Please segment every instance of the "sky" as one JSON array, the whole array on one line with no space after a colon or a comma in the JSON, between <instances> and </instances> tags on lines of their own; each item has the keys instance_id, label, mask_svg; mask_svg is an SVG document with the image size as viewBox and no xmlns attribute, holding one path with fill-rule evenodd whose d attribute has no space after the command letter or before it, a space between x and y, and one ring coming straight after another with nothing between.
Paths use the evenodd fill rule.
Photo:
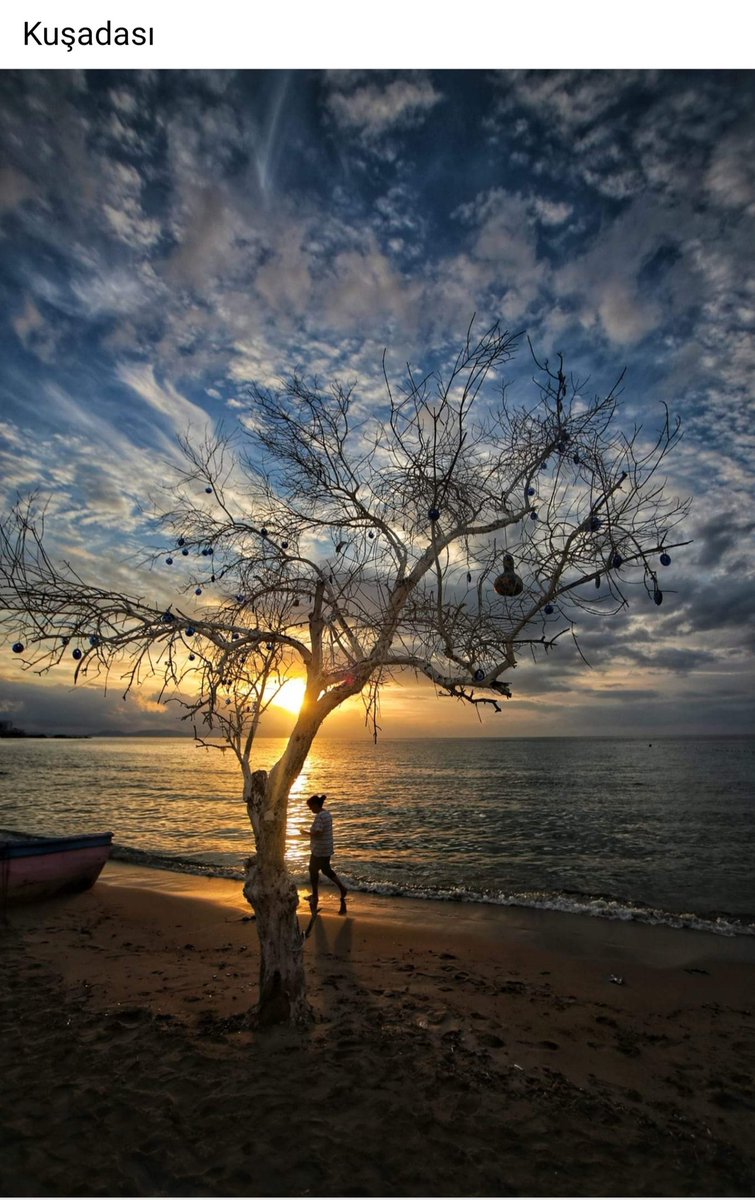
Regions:
<instances>
[{"instance_id":1,"label":"sky","mask_svg":"<svg viewBox=\"0 0 755 1200\"><path fill-rule=\"evenodd\" d=\"M143 503L177 459L177 437L239 422L246 384L270 384L294 368L322 379L357 379L365 397L379 395L383 349L391 371L435 362L462 339L471 316L526 332L543 357L563 351L567 366L605 391L626 366L621 420L655 428L666 404L683 421L684 437L667 468L669 492L694 499L685 533L691 540L664 571L664 607L639 603L618 619L587 622L580 631L588 666L568 648L517 669L503 714L477 714L411 680L384 693L382 719L384 737L720 734L752 732L754 632L753 227L755 212L755 76L734 70L371 71L4 71L0 76L0 479L3 507L35 488L50 498L48 526L56 550L96 579L128 587L145 537ZM117 690L72 689L68 666L41 680L25 674L7 646L0 649L0 715L29 730L56 732L181 730L175 709L158 705L150 688L124 704ZM334 736L366 736L359 707L330 718L324 732ZM524 389L533 367L524 350L510 367L514 388ZM284 733L289 718L280 713L266 731Z\"/></svg>"}]
</instances>

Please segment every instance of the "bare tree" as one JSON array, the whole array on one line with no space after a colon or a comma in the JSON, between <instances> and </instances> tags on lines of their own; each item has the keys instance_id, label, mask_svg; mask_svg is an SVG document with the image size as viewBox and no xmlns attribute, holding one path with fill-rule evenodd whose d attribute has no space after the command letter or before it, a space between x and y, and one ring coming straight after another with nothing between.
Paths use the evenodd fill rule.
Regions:
<instances>
[{"instance_id":1,"label":"bare tree","mask_svg":"<svg viewBox=\"0 0 755 1200\"><path fill-rule=\"evenodd\" d=\"M308 1020L297 890L284 858L288 797L322 723L345 700L361 694L374 737L378 735L380 686L407 670L428 679L439 694L500 710L521 651L540 657L574 629L580 610L612 615L627 607L629 588L639 585L659 605L663 599L655 563L664 561L688 504L665 495L660 471L680 432L666 414L656 435L621 430L616 419L620 380L605 396L587 399L579 382L566 376L563 361L538 363L531 405L510 404L504 387L489 387L518 340L495 326L478 339L470 326L465 343L446 372L417 377L410 368L400 389L391 387L384 364L385 404L371 413L350 388L337 383L327 390L293 376L276 392L252 386L243 434L183 447L186 465L159 517L171 546L159 557L188 556L201 565L188 590L190 605L166 609L85 582L49 560L33 512L17 507L3 528L0 584L5 626L21 639L14 647L31 668L45 672L76 644L77 673L123 669L126 689L157 673L165 690L179 693L193 722L217 729L238 758L256 852L247 865L244 893L255 912L262 951L258 1019L264 1023ZM254 770L254 734L275 688L291 673L304 675L304 701L282 755L269 771ZM214 596L199 608L190 591Z\"/></svg>"}]
</instances>

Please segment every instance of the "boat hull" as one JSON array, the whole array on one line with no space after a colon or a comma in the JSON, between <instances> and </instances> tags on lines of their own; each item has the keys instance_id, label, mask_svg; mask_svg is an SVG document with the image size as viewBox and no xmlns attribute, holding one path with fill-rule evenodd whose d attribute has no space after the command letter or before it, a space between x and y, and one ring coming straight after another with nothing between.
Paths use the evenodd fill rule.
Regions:
<instances>
[{"instance_id":1,"label":"boat hull","mask_svg":"<svg viewBox=\"0 0 755 1200\"><path fill-rule=\"evenodd\" d=\"M111 853L113 833L49 838L0 834L0 903L16 903L37 900L61 894L86 890L94 884Z\"/></svg>"}]
</instances>

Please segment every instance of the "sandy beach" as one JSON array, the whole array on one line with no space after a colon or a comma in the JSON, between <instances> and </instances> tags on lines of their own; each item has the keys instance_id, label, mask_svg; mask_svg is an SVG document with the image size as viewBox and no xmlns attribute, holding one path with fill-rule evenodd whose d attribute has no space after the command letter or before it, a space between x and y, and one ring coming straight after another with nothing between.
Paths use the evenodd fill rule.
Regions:
<instances>
[{"instance_id":1,"label":"sandy beach","mask_svg":"<svg viewBox=\"0 0 755 1200\"><path fill-rule=\"evenodd\" d=\"M352 896L348 918L338 917L335 893L323 889L324 910L305 949L316 1021L310 1029L250 1032L242 1020L256 996L257 938L238 884L110 863L92 892L8 911L0 925L3 953L0 993L2 1146L0 1180L3 1195L474 1196L751 1195L755 1179L753 1063L755 1059L755 941L542 912Z\"/></svg>"}]
</instances>

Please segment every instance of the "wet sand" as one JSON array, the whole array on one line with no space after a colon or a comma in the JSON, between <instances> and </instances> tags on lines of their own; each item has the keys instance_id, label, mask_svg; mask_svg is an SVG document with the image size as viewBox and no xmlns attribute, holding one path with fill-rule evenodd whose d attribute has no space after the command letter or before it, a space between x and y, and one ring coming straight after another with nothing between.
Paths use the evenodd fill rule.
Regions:
<instances>
[{"instance_id":1,"label":"wet sand","mask_svg":"<svg viewBox=\"0 0 755 1200\"><path fill-rule=\"evenodd\" d=\"M91 892L9 911L1 922L0 1035L2 1145L0 1187L3 1195L524 1196L752 1195L755 1178L753 1064L755 1060L755 941L534 911L352 896L347 918L339 917L336 893L322 887L323 912L305 949L316 1021L310 1029L251 1032L243 1017L256 998L257 938L238 884L111 863Z\"/></svg>"}]
</instances>

